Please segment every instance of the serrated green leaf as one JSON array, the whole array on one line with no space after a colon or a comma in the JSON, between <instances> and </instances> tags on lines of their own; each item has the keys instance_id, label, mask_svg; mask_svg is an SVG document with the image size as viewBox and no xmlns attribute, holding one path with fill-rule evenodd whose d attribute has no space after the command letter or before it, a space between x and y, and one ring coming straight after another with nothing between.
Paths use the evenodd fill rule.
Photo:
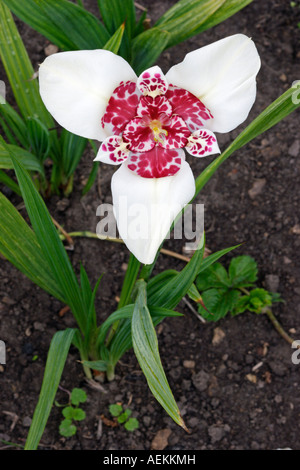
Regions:
<instances>
[{"instance_id":1,"label":"serrated green leaf","mask_svg":"<svg viewBox=\"0 0 300 470\"><path fill-rule=\"evenodd\" d=\"M203 292L202 297L203 302L207 310L206 310L200 305L198 306L198 310L201 316L207 320L215 322L226 316L229 312L233 310L236 303L240 295L239 291L235 290L219 289L213 288L207 290Z\"/></svg>"},{"instance_id":2,"label":"serrated green leaf","mask_svg":"<svg viewBox=\"0 0 300 470\"><path fill-rule=\"evenodd\" d=\"M256 261L250 256L246 255L242 255L236 257L231 260L228 271L230 280L232 287L240 288L241 287L247 287L252 285L257 280L257 276L258 270Z\"/></svg>"},{"instance_id":3,"label":"serrated green leaf","mask_svg":"<svg viewBox=\"0 0 300 470\"><path fill-rule=\"evenodd\" d=\"M83 390L79 388L73 388L70 398L72 404L76 406L80 404L78 403L82 403L86 402L87 398L86 392Z\"/></svg>"},{"instance_id":4,"label":"serrated green leaf","mask_svg":"<svg viewBox=\"0 0 300 470\"><path fill-rule=\"evenodd\" d=\"M272 294L261 288L257 288L250 291L248 295L241 296L238 300L232 313L233 316L242 313L246 311L254 312L258 314L262 313L263 308L272 305Z\"/></svg>"},{"instance_id":5,"label":"serrated green leaf","mask_svg":"<svg viewBox=\"0 0 300 470\"><path fill-rule=\"evenodd\" d=\"M146 291L146 283L140 279L138 282L138 292L132 317L132 341L135 354L147 380L150 389L155 397L158 401L177 424L185 428L185 425L178 408L170 388L161 363L156 335L152 320L147 306Z\"/></svg>"},{"instance_id":6,"label":"serrated green leaf","mask_svg":"<svg viewBox=\"0 0 300 470\"><path fill-rule=\"evenodd\" d=\"M69 350L75 330L67 329L68 330L56 332L52 339L48 353L45 369L43 381L39 397L38 403L35 409L32 421L27 438L25 446L25 450L36 450L45 428L54 400L58 387Z\"/></svg>"},{"instance_id":7,"label":"serrated green leaf","mask_svg":"<svg viewBox=\"0 0 300 470\"><path fill-rule=\"evenodd\" d=\"M197 276L196 285L200 292L201 292L210 288L221 288L225 289L230 287L230 280L228 276L227 271L221 263L215 262L215 263L204 271L203 271Z\"/></svg>"}]
</instances>

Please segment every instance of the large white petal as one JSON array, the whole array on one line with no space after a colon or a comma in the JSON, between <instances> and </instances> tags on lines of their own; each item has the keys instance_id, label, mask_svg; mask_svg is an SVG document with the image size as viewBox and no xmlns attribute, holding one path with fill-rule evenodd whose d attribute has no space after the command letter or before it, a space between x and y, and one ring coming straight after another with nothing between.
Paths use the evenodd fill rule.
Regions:
<instances>
[{"instance_id":1,"label":"large white petal","mask_svg":"<svg viewBox=\"0 0 300 470\"><path fill-rule=\"evenodd\" d=\"M187 54L183 62L172 67L166 75L169 83L188 90L200 99L213 115L214 119L205 122L205 127L215 132L228 132L234 129L246 119L255 100L256 94L256 76L260 67L260 59L256 47L251 39L241 33L221 40Z\"/></svg>"},{"instance_id":2,"label":"large white petal","mask_svg":"<svg viewBox=\"0 0 300 470\"><path fill-rule=\"evenodd\" d=\"M192 171L188 163L183 161L180 169L174 176L159 178L143 178L130 171L125 163L117 170L112 179L112 190L114 210L120 235L129 249L139 261L145 264L151 264L154 260L159 247L168 234L171 225L175 218L182 209L194 197L195 183Z\"/></svg>"},{"instance_id":3,"label":"large white petal","mask_svg":"<svg viewBox=\"0 0 300 470\"><path fill-rule=\"evenodd\" d=\"M60 125L75 134L100 141L108 137L107 133L102 129L101 120L111 95L121 81L137 80L136 74L125 60L109 51L103 50L83 50L63 52L51 55L41 64L39 71L40 94L47 108Z\"/></svg>"}]
</instances>

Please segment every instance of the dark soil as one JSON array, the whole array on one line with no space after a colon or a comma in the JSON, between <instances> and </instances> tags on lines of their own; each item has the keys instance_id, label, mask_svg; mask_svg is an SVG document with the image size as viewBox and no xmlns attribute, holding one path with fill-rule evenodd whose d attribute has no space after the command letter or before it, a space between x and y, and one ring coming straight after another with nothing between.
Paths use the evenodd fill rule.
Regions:
<instances>
[{"instance_id":1,"label":"dark soil","mask_svg":"<svg viewBox=\"0 0 300 470\"><path fill-rule=\"evenodd\" d=\"M177 426L154 399L132 351L126 353L117 367L115 382L102 384L103 390L97 390L86 383L76 348L71 348L57 396L57 402L66 403L68 396L65 390L83 386L89 397L83 408L88 416L79 424L76 436L68 439L60 437L58 429L61 418L61 409L54 406L40 445L41 449L95 449L102 450L151 449L158 432L164 429L168 439L165 445L161 442L157 447L176 450L219 449L269 449L286 448L299 449L300 415L300 365L294 365L291 360L292 348L276 331L266 316L247 313L234 318L226 318L217 323L201 323L182 301L178 310L185 314L182 318L165 320L157 329L161 357L170 385L190 433ZM275 306L274 313L286 330L296 339L300 339L300 297L299 274L300 223L299 206L299 112L296 112L228 159L203 190L196 202L205 203L205 224L208 248L213 252L241 242L245 242L234 254L247 254L254 257L259 267L259 285L279 292L286 302ZM70 313L59 316L62 304L34 285L6 261L1 259L0 270L0 301L1 323L0 337L7 345L7 363L0 370L0 439L24 445L40 389L49 344L55 331L76 325ZM262 65L258 78L258 96L247 123L258 114L300 77L300 31L296 25L300 20L299 2L292 8L289 1L255 1L245 9L222 24L164 53L158 63L165 72L174 64L182 60L187 52L232 34L243 33L253 38L261 55ZM96 303L100 323L116 308L129 253L123 245L77 238L74 251L68 253L77 274L82 261L93 285L104 272ZM69 199L54 197L47 201L50 212L67 230L95 230L97 222L96 209L100 203L111 202L110 181L112 169L102 165L98 184L81 200L81 190L91 168L92 154L87 152L75 175L74 191ZM128 403L141 424L137 431L130 433L120 426L110 427L102 421L101 415L109 418L109 404L117 402ZM47 40L19 21L20 31L35 68L44 59ZM149 17L154 21L175 1L140 0L148 9ZM168 268L182 269L184 262L160 254L155 272ZM237 130L219 137L220 149L225 149L246 123ZM195 176L214 158L210 157L204 160L190 160ZM182 240L170 241L165 246L182 253ZM217 327L223 331L225 337L216 345L212 341ZM249 191L258 180L264 180L260 190L254 197ZM96 1L84 0L85 5L96 14ZM226 265L233 254L224 257Z\"/></svg>"}]
</instances>

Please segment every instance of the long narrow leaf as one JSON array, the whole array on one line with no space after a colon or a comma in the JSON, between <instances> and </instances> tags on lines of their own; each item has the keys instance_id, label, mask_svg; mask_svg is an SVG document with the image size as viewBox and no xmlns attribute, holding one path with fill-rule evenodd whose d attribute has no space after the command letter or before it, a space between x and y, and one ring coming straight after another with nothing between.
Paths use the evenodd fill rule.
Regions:
<instances>
[{"instance_id":1,"label":"long narrow leaf","mask_svg":"<svg viewBox=\"0 0 300 470\"><path fill-rule=\"evenodd\" d=\"M8 131L11 136L11 140L9 140L10 143L17 145L21 144L24 148L28 148L29 143L28 141L26 124L19 114L7 103L4 104L6 105L0 106L0 123L4 130L6 136L8 139Z\"/></svg>"},{"instance_id":2,"label":"long narrow leaf","mask_svg":"<svg viewBox=\"0 0 300 470\"><path fill-rule=\"evenodd\" d=\"M149 305L157 305L169 309L174 309L186 294L194 281L199 271L203 256L205 244L203 235L199 245L199 249L195 253L189 262L179 273L176 277L172 277L169 281L164 283L161 288L149 297Z\"/></svg>"},{"instance_id":3,"label":"long narrow leaf","mask_svg":"<svg viewBox=\"0 0 300 470\"><path fill-rule=\"evenodd\" d=\"M101 15L105 25L110 34L114 33L122 23L126 22L126 30L128 31L128 35L131 37L133 31L134 31L136 20L135 9L133 0L98 0L98 4Z\"/></svg>"},{"instance_id":4,"label":"long narrow leaf","mask_svg":"<svg viewBox=\"0 0 300 470\"><path fill-rule=\"evenodd\" d=\"M76 330L68 329L64 331L58 331L53 337L50 346L47 359L42 386L38 402L34 414L25 446L25 450L36 450L37 448L47 423L58 387L69 350L75 331Z\"/></svg>"},{"instance_id":5,"label":"long narrow leaf","mask_svg":"<svg viewBox=\"0 0 300 470\"><path fill-rule=\"evenodd\" d=\"M2 183L17 194L21 196L21 192L19 187L17 183L11 178L2 170L0 170L0 182Z\"/></svg>"},{"instance_id":6,"label":"long narrow leaf","mask_svg":"<svg viewBox=\"0 0 300 470\"><path fill-rule=\"evenodd\" d=\"M139 284L138 292L132 317L132 342L135 353L141 368L147 380L150 389L154 396L176 423L186 429L185 425L168 383L160 358L157 339L152 320L147 306L146 289L146 283L140 279Z\"/></svg>"},{"instance_id":7,"label":"long narrow leaf","mask_svg":"<svg viewBox=\"0 0 300 470\"><path fill-rule=\"evenodd\" d=\"M120 308L126 305L131 302L131 294L139 272L141 263L136 259L134 255L130 254L129 262L124 280L122 285L122 289L118 306Z\"/></svg>"},{"instance_id":8,"label":"long narrow leaf","mask_svg":"<svg viewBox=\"0 0 300 470\"><path fill-rule=\"evenodd\" d=\"M170 33L170 38L167 47L171 47L212 27L222 22L252 2L252 0L180 0L163 15L159 19L154 26L164 29Z\"/></svg>"},{"instance_id":9,"label":"long narrow leaf","mask_svg":"<svg viewBox=\"0 0 300 470\"><path fill-rule=\"evenodd\" d=\"M109 34L106 29L96 17L83 8L66 0L28 0L24 1L16 0L1 0L11 9L16 16L46 37L60 48L64 50L89 49L93 49L102 48L105 43L109 40Z\"/></svg>"},{"instance_id":10,"label":"long narrow leaf","mask_svg":"<svg viewBox=\"0 0 300 470\"><path fill-rule=\"evenodd\" d=\"M0 252L18 269L37 285L65 303L65 300L59 284L54 279L51 275L49 267L42 252L36 236L30 228L18 211L6 197L0 191Z\"/></svg>"},{"instance_id":11,"label":"long narrow leaf","mask_svg":"<svg viewBox=\"0 0 300 470\"><path fill-rule=\"evenodd\" d=\"M39 95L38 86L36 79L32 79L34 72L27 53L12 16L9 10L2 0L0 0L0 56L2 61L20 111L25 118L34 114L38 117L49 127L54 126L54 121L46 109Z\"/></svg>"},{"instance_id":12,"label":"long narrow leaf","mask_svg":"<svg viewBox=\"0 0 300 470\"><path fill-rule=\"evenodd\" d=\"M14 167L10 157L10 152L14 154L16 158L27 170L31 171L38 172L42 175L44 175L44 168L38 158L33 154L23 149L18 146L8 144L9 152L0 144L0 169L13 169Z\"/></svg>"},{"instance_id":13,"label":"long narrow leaf","mask_svg":"<svg viewBox=\"0 0 300 470\"><path fill-rule=\"evenodd\" d=\"M16 174L29 217L44 256L51 269L51 273L54 278L61 286L64 296L74 315L82 331L83 331L86 324L86 313L82 301L80 288L71 264L61 240L60 239L47 208L44 202L35 187L30 177L26 171L9 150L0 136L0 141L8 151L13 162Z\"/></svg>"},{"instance_id":14,"label":"long narrow leaf","mask_svg":"<svg viewBox=\"0 0 300 470\"><path fill-rule=\"evenodd\" d=\"M153 28L146 31L137 36L132 42L132 57L131 64L133 68L138 75L144 70L152 65L167 46L170 37L170 33L162 29L158 28Z\"/></svg>"}]
</instances>

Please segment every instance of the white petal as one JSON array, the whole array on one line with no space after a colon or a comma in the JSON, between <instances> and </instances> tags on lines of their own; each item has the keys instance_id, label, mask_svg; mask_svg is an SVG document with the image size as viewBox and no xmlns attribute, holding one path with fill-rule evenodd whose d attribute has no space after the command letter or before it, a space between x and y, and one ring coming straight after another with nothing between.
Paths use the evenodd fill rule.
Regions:
<instances>
[{"instance_id":1,"label":"white petal","mask_svg":"<svg viewBox=\"0 0 300 470\"><path fill-rule=\"evenodd\" d=\"M167 235L173 221L185 205L193 198L195 190L195 183L193 174L188 163L183 161L180 169L174 176L159 178L143 178L130 171L125 163L114 174L112 180L112 190L114 209L120 235L129 249L139 261L145 264L151 264L154 260L158 249Z\"/></svg>"},{"instance_id":2,"label":"white petal","mask_svg":"<svg viewBox=\"0 0 300 470\"><path fill-rule=\"evenodd\" d=\"M51 55L41 64L39 71L40 94L48 110L62 127L75 134L88 138L99 140L103 140L108 136L101 126L101 120L111 95L120 82L131 80L136 81L137 77L130 65L122 58L107 50L84 50L63 52Z\"/></svg>"},{"instance_id":3,"label":"white petal","mask_svg":"<svg viewBox=\"0 0 300 470\"><path fill-rule=\"evenodd\" d=\"M216 132L229 132L243 122L247 117L256 97L256 76L260 67L260 59L256 48L252 40L244 35L238 34L226 38L187 54L183 62L171 68L166 76L169 83L188 90L200 99L213 115L214 119L205 122L205 127Z\"/></svg>"}]
</instances>

